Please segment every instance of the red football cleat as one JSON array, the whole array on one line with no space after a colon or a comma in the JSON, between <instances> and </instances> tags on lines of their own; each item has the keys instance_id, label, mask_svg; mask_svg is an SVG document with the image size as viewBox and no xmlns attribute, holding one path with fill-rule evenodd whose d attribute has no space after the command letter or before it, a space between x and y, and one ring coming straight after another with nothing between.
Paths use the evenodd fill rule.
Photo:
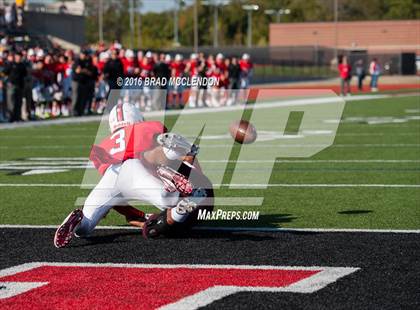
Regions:
<instances>
[{"instance_id":1,"label":"red football cleat","mask_svg":"<svg viewBox=\"0 0 420 310\"><path fill-rule=\"evenodd\" d=\"M73 211L68 215L68 216L58 228L55 234L54 239L54 243L55 247L60 248L67 246L70 242L74 234L74 231L78 224L82 221L83 217L83 213L81 209L77 209Z\"/></svg>"}]
</instances>

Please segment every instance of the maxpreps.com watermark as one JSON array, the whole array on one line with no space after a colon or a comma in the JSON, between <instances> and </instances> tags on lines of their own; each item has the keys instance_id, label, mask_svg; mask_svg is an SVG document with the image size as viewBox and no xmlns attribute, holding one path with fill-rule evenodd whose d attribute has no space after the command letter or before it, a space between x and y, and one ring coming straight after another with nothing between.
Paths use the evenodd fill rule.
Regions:
<instances>
[{"instance_id":1,"label":"maxpreps.com watermark","mask_svg":"<svg viewBox=\"0 0 420 310\"><path fill-rule=\"evenodd\" d=\"M215 86L219 84L219 78L213 77L205 77L196 76L192 77L173 77L169 78L163 77L148 77L144 78L138 77L124 77L126 78L118 77L117 80L117 85L120 87L184 87L211 87Z\"/></svg>"},{"instance_id":2,"label":"maxpreps.com watermark","mask_svg":"<svg viewBox=\"0 0 420 310\"><path fill-rule=\"evenodd\" d=\"M198 213L198 215L197 219L200 220L204 220L208 221L211 220L258 220L260 211L227 211L220 209L219 209L215 211L209 211L204 209L200 209Z\"/></svg>"}]
</instances>

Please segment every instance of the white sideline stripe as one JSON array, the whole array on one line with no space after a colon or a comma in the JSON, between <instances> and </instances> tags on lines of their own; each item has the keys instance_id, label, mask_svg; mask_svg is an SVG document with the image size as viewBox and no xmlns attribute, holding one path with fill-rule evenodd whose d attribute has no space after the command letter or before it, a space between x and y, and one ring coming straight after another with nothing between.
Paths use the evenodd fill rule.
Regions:
<instances>
[{"instance_id":1,"label":"white sideline stripe","mask_svg":"<svg viewBox=\"0 0 420 310\"><path fill-rule=\"evenodd\" d=\"M320 184L316 183L312 184L290 184L286 183L276 184L235 184L223 183L221 184L214 184L215 187L224 186L234 188L253 188L280 187L289 187L306 188L304 187L313 188L349 188L353 187L368 188L420 188L420 184ZM43 183L0 183L0 187L82 187L93 187L97 184L71 184L73 183L65 184Z\"/></svg>"},{"instance_id":2,"label":"white sideline stripe","mask_svg":"<svg viewBox=\"0 0 420 310\"><path fill-rule=\"evenodd\" d=\"M81 161L53 161L55 160L47 161L0 161L0 170L17 170L40 169L93 169L95 165L87 160ZM238 163L244 164L265 163L288 163L299 164L316 163L314 164L323 163L420 163L420 160L273 160L225 160L221 159L209 160L200 160L200 163L212 164Z\"/></svg>"},{"instance_id":3,"label":"white sideline stripe","mask_svg":"<svg viewBox=\"0 0 420 310\"><path fill-rule=\"evenodd\" d=\"M202 231L223 231L240 232L244 231L261 232L304 232L327 233L383 233L416 234L420 234L420 230L400 229L364 229L342 228L292 228L270 227L223 227L225 226L217 227L198 226L193 228L193 230ZM0 229L57 229L58 225L30 225L8 224L0 224ZM139 230L139 227L125 226L97 226L94 230Z\"/></svg>"},{"instance_id":4,"label":"white sideline stripe","mask_svg":"<svg viewBox=\"0 0 420 310\"><path fill-rule=\"evenodd\" d=\"M21 174L25 176L28 175L33 175L46 174L59 173L63 172L67 172L69 170L63 169L34 169L27 171Z\"/></svg>"},{"instance_id":5,"label":"white sideline stripe","mask_svg":"<svg viewBox=\"0 0 420 310\"><path fill-rule=\"evenodd\" d=\"M17 160L5 161L0 161L0 166L12 165L16 166L33 165L53 165L51 166L58 165L85 165L88 163L88 159L81 161L83 160L77 161L69 161L71 160L65 161L56 161L52 160L48 161L38 161L28 160L26 159L22 161Z\"/></svg>"},{"instance_id":6,"label":"white sideline stripe","mask_svg":"<svg viewBox=\"0 0 420 310\"><path fill-rule=\"evenodd\" d=\"M398 159L392 160L374 159L366 160L360 159L338 160L324 160L275 160L276 163L415 163L420 162L420 160L404 160ZM78 163L84 163L89 160L87 157L36 157L32 158L28 158L27 160L38 161L45 161L45 164L49 162L49 164L52 160L54 164L67 163L71 163L75 161ZM268 160L200 160L200 162L210 163L217 162L223 163L228 162L248 163L271 162L273 162ZM13 161L13 163L18 163L18 161Z\"/></svg>"},{"instance_id":7,"label":"white sideline stripe","mask_svg":"<svg viewBox=\"0 0 420 310\"><path fill-rule=\"evenodd\" d=\"M378 188L420 188L420 185L416 184L289 184L285 183L281 184L231 184L227 183L225 184L214 184L214 186L227 186L237 188L255 188L278 187L312 187L329 188L327 187L336 188L355 187ZM95 186L95 184L59 184L37 183L0 183L0 187L82 187L80 186L87 187Z\"/></svg>"},{"instance_id":8,"label":"white sideline stripe","mask_svg":"<svg viewBox=\"0 0 420 310\"><path fill-rule=\"evenodd\" d=\"M413 147L415 148L420 147L420 144L290 144L292 143L277 145L279 144L258 144L258 142L254 144L250 144L245 147L250 148L264 148L268 147L283 148L308 148L323 147L346 148L350 148L354 147L363 148L371 148L375 147L382 148L391 147L389 148L398 147ZM51 145L47 146L43 145L27 145L25 146L0 146L0 149L80 149L89 148L91 145ZM223 148L232 147L232 144L201 144L201 149L214 148Z\"/></svg>"},{"instance_id":9,"label":"white sideline stripe","mask_svg":"<svg viewBox=\"0 0 420 310\"><path fill-rule=\"evenodd\" d=\"M200 160L200 163L273 163L271 162L278 163L298 163L296 164L305 163L420 163L420 160Z\"/></svg>"},{"instance_id":10,"label":"white sideline stripe","mask_svg":"<svg viewBox=\"0 0 420 310\"><path fill-rule=\"evenodd\" d=\"M92 134L93 135L79 135L81 136L73 135L38 135L34 137L31 137L31 139L45 139L52 138L50 139L65 138L94 138L97 136ZM353 137L364 136L387 136L390 134L388 133L343 133L341 134L337 134L334 136L349 136ZM409 132L405 133L393 133L392 136L418 136L419 134L415 132ZM26 139L29 137L21 135L11 135L9 136L4 136L0 138L3 139L20 139L18 138ZM311 133L307 135L316 136L326 136L333 135L332 133L328 134L329 133Z\"/></svg>"},{"instance_id":11,"label":"white sideline stripe","mask_svg":"<svg viewBox=\"0 0 420 310\"><path fill-rule=\"evenodd\" d=\"M202 108L194 110L184 110L180 111L176 110L147 112L144 112L145 117L156 117L166 115L177 115L181 113L184 115L200 114L208 112L209 113L227 112L248 109L263 109L276 107L309 105L326 104L335 104L338 102L349 101L374 100L395 97L405 97L418 96L417 93L410 94L392 95L393 94L364 95L342 98L334 94L330 95L330 97L312 98L298 99L264 103L250 104L245 106L241 105L228 107L216 108ZM96 122L102 120L103 116L84 116L82 117L73 117L54 120L32 121L20 123L4 124L0 124L0 130L8 129L54 125Z\"/></svg>"},{"instance_id":12,"label":"white sideline stripe","mask_svg":"<svg viewBox=\"0 0 420 310\"><path fill-rule=\"evenodd\" d=\"M420 230L390 229L364 229L342 228L291 228L269 227L212 227L198 226L193 228L194 230L213 231L244 231L267 232L305 232L328 233L411 233L420 234Z\"/></svg>"},{"instance_id":13,"label":"white sideline stripe","mask_svg":"<svg viewBox=\"0 0 420 310\"><path fill-rule=\"evenodd\" d=\"M359 187L364 188L362 187L369 188L420 188L420 185L416 184L290 184L285 183L281 184L213 184L216 186L227 186L235 188L255 188L278 187L295 187L302 188L306 187L321 188L344 188Z\"/></svg>"},{"instance_id":14,"label":"white sideline stripe","mask_svg":"<svg viewBox=\"0 0 420 310\"><path fill-rule=\"evenodd\" d=\"M262 205L264 200L264 197L215 197L214 200L214 205L217 206L253 206L253 207ZM79 197L74 204L74 206L84 206L86 199L86 198ZM144 203L139 202L137 203L135 202L130 204L133 206L143 206L146 204ZM136 197L126 197L124 198L129 200L131 199L135 201Z\"/></svg>"},{"instance_id":15,"label":"white sideline stripe","mask_svg":"<svg viewBox=\"0 0 420 310\"><path fill-rule=\"evenodd\" d=\"M16 184L10 183L0 183L0 187L81 187L82 185L80 184L58 184L36 183L30 183L32 184L26 183L28 184L22 183L14 183ZM85 186L95 186L95 184L83 184L84 187Z\"/></svg>"},{"instance_id":16,"label":"white sideline stripe","mask_svg":"<svg viewBox=\"0 0 420 310\"><path fill-rule=\"evenodd\" d=\"M50 165L42 166L26 165L9 165L11 166L5 165L1 165L0 163L0 170L26 170L45 169L43 170L56 168L63 169L86 169L93 168L95 167L90 165L68 166L69 165L57 166L59 165L51 166Z\"/></svg>"},{"instance_id":17,"label":"white sideline stripe","mask_svg":"<svg viewBox=\"0 0 420 310\"><path fill-rule=\"evenodd\" d=\"M283 148L290 148L297 147L301 148L328 147L346 148L347 147L419 147L420 144L309 144L311 143L305 144L296 144L292 143L282 144L260 144L259 145L257 141L255 144L250 144L245 147L250 148L270 147ZM233 145L229 144L201 144L200 147L204 149L206 148L210 148L229 147Z\"/></svg>"},{"instance_id":18,"label":"white sideline stripe","mask_svg":"<svg viewBox=\"0 0 420 310\"><path fill-rule=\"evenodd\" d=\"M52 160L63 161L83 161L88 160L88 157L31 157L26 160L43 161L48 161Z\"/></svg>"}]
</instances>

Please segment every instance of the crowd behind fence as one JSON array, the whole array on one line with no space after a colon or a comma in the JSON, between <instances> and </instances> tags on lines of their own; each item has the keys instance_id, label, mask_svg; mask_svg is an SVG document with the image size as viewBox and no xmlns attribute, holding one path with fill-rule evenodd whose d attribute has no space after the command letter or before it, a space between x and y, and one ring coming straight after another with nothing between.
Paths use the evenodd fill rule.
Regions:
<instances>
[{"instance_id":1,"label":"crowd behind fence","mask_svg":"<svg viewBox=\"0 0 420 310\"><path fill-rule=\"evenodd\" d=\"M353 49L339 49L336 51L332 48L313 45L309 46L285 47L260 47L246 48L241 46L235 47L221 47L216 49L212 47L200 47L200 51L211 54L211 53L220 52L227 56L245 52L250 55L255 65L253 78L253 82L257 84L260 83L286 82L337 77L337 59L335 55L346 55L353 66L360 60L364 63L366 72L373 58L383 65L383 75L395 75L406 74L403 69L403 59L404 53L395 51L386 53L382 52L368 52L367 50ZM192 52L192 48L180 48L175 51L185 55ZM416 66L412 62L411 66Z\"/></svg>"},{"instance_id":2,"label":"crowd behind fence","mask_svg":"<svg viewBox=\"0 0 420 310\"><path fill-rule=\"evenodd\" d=\"M162 53L147 51L126 49L117 42L109 46L99 45L95 48L83 50L77 55L71 50L65 50L56 46L48 51L40 47L24 48L14 46L5 39L1 43L0 66L0 121L20 121L24 119L42 119L63 116L77 116L102 113L106 107L108 93L113 89L135 89L140 96L136 103L142 111L150 111L161 105L154 104L154 89L166 92L165 108L174 109L186 106L190 108L235 104L238 98L236 92L229 92L214 101L211 90L248 89L253 70L253 65L248 54L226 58L222 53L205 55L204 53L192 53L187 57L177 54ZM151 78L166 79L185 77L192 78L211 78L216 82L211 85L195 85L191 86L179 85L134 85L125 81L146 80ZM189 95L185 95L188 90Z\"/></svg>"}]
</instances>

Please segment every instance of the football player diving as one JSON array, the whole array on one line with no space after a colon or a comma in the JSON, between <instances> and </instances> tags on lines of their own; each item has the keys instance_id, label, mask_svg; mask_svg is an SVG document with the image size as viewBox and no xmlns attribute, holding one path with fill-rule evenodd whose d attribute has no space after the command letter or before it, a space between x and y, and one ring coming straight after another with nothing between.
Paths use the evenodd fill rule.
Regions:
<instances>
[{"instance_id":1,"label":"football player diving","mask_svg":"<svg viewBox=\"0 0 420 310\"><path fill-rule=\"evenodd\" d=\"M86 198L83 208L72 211L58 228L54 238L54 245L59 248L67 246L74 236L82 237L90 235L100 220L113 208L118 212L124 215L130 224L142 228L142 233L145 238L155 237L175 231L185 230L196 223L196 218L199 208L205 208L209 210L213 209L213 191L211 182L203 174L196 158L199 148L180 135L169 133L163 124L157 121L145 121L137 107L129 102L119 103L113 107L109 115L109 124L111 135L106 138L99 144L92 147L90 158L96 168L102 176L99 182ZM147 202L158 208L161 212L151 216L146 220L144 213L129 205L130 200Z\"/></svg>"}]
</instances>

